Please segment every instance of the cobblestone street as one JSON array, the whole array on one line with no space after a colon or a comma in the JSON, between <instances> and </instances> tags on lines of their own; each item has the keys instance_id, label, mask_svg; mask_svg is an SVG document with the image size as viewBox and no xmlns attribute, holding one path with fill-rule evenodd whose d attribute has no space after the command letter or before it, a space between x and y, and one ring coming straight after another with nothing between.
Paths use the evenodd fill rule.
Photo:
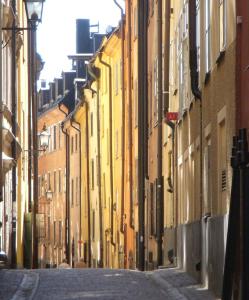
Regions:
<instances>
[{"instance_id":1,"label":"cobblestone street","mask_svg":"<svg viewBox=\"0 0 249 300\"><path fill-rule=\"evenodd\" d=\"M216 299L206 290L199 287L193 279L184 273L178 270L160 270L152 272L144 272L124 270L92 269L46 269L42 270L35 270L31 271L25 270L0 270L0 300L19 300L34 299L38 300L59 299L63 300L70 299L133 299L137 300L156 299L175 299L180 300L189 299L193 300L197 299L208 300Z\"/></svg>"}]
</instances>

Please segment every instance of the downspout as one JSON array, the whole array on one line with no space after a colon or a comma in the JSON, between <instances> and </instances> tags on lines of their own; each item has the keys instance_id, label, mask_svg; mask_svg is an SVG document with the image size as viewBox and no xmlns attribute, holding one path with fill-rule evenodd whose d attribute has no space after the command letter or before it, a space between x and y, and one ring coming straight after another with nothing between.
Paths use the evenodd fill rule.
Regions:
<instances>
[{"instance_id":1,"label":"downspout","mask_svg":"<svg viewBox=\"0 0 249 300\"><path fill-rule=\"evenodd\" d=\"M201 91L199 90L198 83L199 85L198 79L199 73L198 75L197 56L196 35L196 1L194 0L189 0L189 45L190 49L189 62L190 66L191 86L191 90L193 94L197 99L201 100Z\"/></svg>"},{"instance_id":2,"label":"downspout","mask_svg":"<svg viewBox=\"0 0 249 300\"><path fill-rule=\"evenodd\" d=\"M62 132L65 134L66 138L66 209L65 228L65 241L66 253L66 257L67 263L71 264L70 263L70 216L70 206L69 202L70 190L70 158L69 135L67 131L67 130L64 129L64 123L62 123L61 126ZM60 103L58 106L59 110L65 114L66 117L67 115L61 108Z\"/></svg>"},{"instance_id":3,"label":"downspout","mask_svg":"<svg viewBox=\"0 0 249 300\"><path fill-rule=\"evenodd\" d=\"M116 0L114 0L114 2L118 7L120 9L121 17L121 49L122 69L122 136L122 140L121 144L122 152L121 157L122 155L122 166L121 187L121 215L120 232L124 234L124 199L125 195L124 186L124 181L125 175L124 177L125 167L125 94L124 73L124 42L125 36L124 29L124 13L123 9L118 3Z\"/></svg>"},{"instance_id":4,"label":"downspout","mask_svg":"<svg viewBox=\"0 0 249 300\"><path fill-rule=\"evenodd\" d=\"M16 138L17 127L16 129L17 115L17 110L16 87L16 32L15 28L16 26L16 21L15 17L14 17L12 25L12 29L11 50L12 50L11 57L11 63L12 67L11 72L11 86L12 102L11 106L12 114L12 133ZM17 173L16 164L15 164L12 169L12 224L11 229L12 227L11 234L11 267L16 269L16 200L17 196L16 185L16 177ZM15 139L12 143L12 156L15 161L16 159L16 143ZM11 4L14 16L17 15L16 14L16 0L11 0Z\"/></svg>"},{"instance_id":5,"label":"downspout","mask_svg":"<svg viewBox=\"0 0 249 300\"><path fill-rule=\"evenodd\" d=\"M128 115L129 121L129 158L130 186L130 213L129 224L130 228L134 229L134 225L133 216L134 212L133 207L133 168L132 159L133 155L132 148L133 129L132 124L132 104L133 106L132 99L132 72L131 63L132 65L131 56L131 3L132 2L128 1L128 7L129 5L128 12L129 10L128 17L128 33L129 31L128 38L128 77L129 87L128 91L129 103L129 117Z\"/></svg>"},{"instance_id":6,"label":"downspout","mask_svg":"<svg viewBox=\"0 0 249 300\"><path fill-rule=\"evenodd\" d=\"M138 254L138 266L140 271L144 270L145 251L144 246L144 235L145 231L144 224L144 211L145 189L145 173L147 161L145 161L147 152L145 148L147 143L145 142L146 138L146 125L147 127L146 118L146 108L145 106L147 94L146 95L147 83L147 50L147 33L146 35L147 27L146 5L145 1L140 0L138 3L138 30L139 34L138 39L138 50L137 54L138 58L138 109L140 113L138 115L138 212L139 224L138 233L139 237Z\"/></svg>"},{"instance_id":7,"label":"downspout","mask_svg":"<svg viewBox=\"0 0 249 300\"><path fill-rule=\"evenodd\" d=\"M109 71L109 132L110 154L110 180L111 200L111 243L114 247L115 245L113 238L113 233L114 235L113 228L113 222L114 224L113 215L113 154L112 135L112 70L111 65L106 62L102 60L102 52L100 52L99 57L99 59L100 63L107 67Z\"/></svg>"},{"instance_id":8,"label":"downspout","mask_svg":"<svg viewBox=\"0 0 249 300\"><path fill-rule=\"evenodd\" d=\"M2 134L3 116L3 109L2 90L2 49L0 52L0 201L1 203L4 199L3 198L3 183L4 179L3 172L3 161L2 157L3 147ZM2 21L3 17L2 10L2 1L0 4L0 33L1 43L2 41ZM0 251L2 248L2 244L0 244Z\"/></svg>"},{"instance_id":9,"label":"downspout","mask_svg":"<svg viewBox=\"0 0 249 300\"><path fill-rule=\"evenodd\" d=\"M99 86L99 75L94 72L93 68L90 63L87 66L89 74L93 77L96 82L97 86L97 147L98 159L97 164L99 177L98 175L98 186L99 206L99 220L100 240L100 256L99 267L103 267L103 220L102 205L102 201L101 180L101 167L100 146L100 111L99 107L100 107Z\"/></svg>"},{"instance_id":10,"label":"downspout","mask_svg":"<svg viewBox=\"0 0 249 300\"><path fill-rule=\"evenodd\" d=\"M164 215L163 188L162 165L162 119L163 121L162 114L163 110L162 101L162 1L158 1L157 6L157 26L158 42L157 46L158 54L158 123L157 152L157 161L158 159L157 168L157 177L158 181L157 186L157 228L157 265L158 267L163 264L162 249L162 241L164 226L163 225Z\"/></svg>"},{"instance_id":11,"label":"downspout","mask_svg":"<svg viewBox=\"0 0 249 300\"><path fill-rule=\"evenodd\" d=\"M79 166L80 170L79 183L79 192L80 198L79 196L80 210L80 226L79 230L80 242L82 239L82 216L81 209L82 205L81 184L81 177L82 179L81 173L82 169L81 152L81 148L82 150L81 143L81 134L80 123L75 120L73 116L70 120L70 123L73 129L74 128L78 133L79 131ZM81 257L81 252L82 248L81 245L81 241L80 244L80 255ZM72 124L74 123L76 124L80 127L78 128Z\"/></svg>"},{"instance_id":12,"label":"downspout","mask_svg":"<svg viewBox=\"0 0 249 300\"><path fill-rule=\"evenodd\" d=\"M90 212L90 185L89 187L90 182L90 178L89 163L89 134L88 115L88 111L89 109L88 104L85 100L84 104L86 107L86 139L87 165L87 188L88 214L88 266L90 269L91 265L91 231Z\"/></svg>"},{"instance_id":13,"label":"downspout","mask_svg":"<svg viewBox=\"0 0 249 300\"><path fill-rule=\"evenodd\" d=\"M169 86L170 52L170 33L171 5L171 1L169 0L166 3L164 21L165 19L164 37L164 41L165 45L164 50L164 88L163 95L164 117L166 114L169 110L169 92L170 86ZM175 180L175 158L176 156L175 151L177 148L175 144L176 140L175 139L175 123L165 118L166 124L171 128L172 132L172 176L168 176L173 183L172 188L174 202L173 207L173 224L177 225L178 212L177 205L176 196L177 186L177 180ZM177 242L176 231L175 232L175 246L174 244L175 252L175 258L176 256L177 246Z\"/></svg>"},{"instance_id":14,"label":"downspout","mask_svg":"<svg viewBox=\"0 0 249 300\"><path fill-rule=\"evenodd\" d=\"M32 66L31 59L32 51L31 38L32 34L31 31L28 31L28 212L32 214L32 152L31 154L32 148L32 124L31 126L32 118L32 112L31 114L32 106Z\"/></svg>"},{"instance_id":15,"label":"downspout","mask_svg":"<svg viewBox=\"0 0 249 300\"><path fill-rule=\"evenodd\" d=\"M33 268L38 268L38 238L36 230L37 224L37 220L36 216L38 213L38 150L37 127L37 111L38 113L37 106L37 75L36 52L36 24L30 23L32 28L31 33L31 50L32 56L31 60L32 70L32 124L33 149L33 194L33 223L32 221L33 227L33 235L34 239L33 250Z\"/></svg>"},{"instance_id":16,"label":"downspout","mask_svg":"<svg viewBox=\"0 0 249 300\"><path fill-rule=\"evenodd\" d=\"M189 64L190 64L191 86L191 90L196 99L197 99L201 100L202 98L201 92L199 89L199 78L197 62L197 56L196 33L196 5L195 0L189 0L189 39L190 57ZM203 157L202 148L203 141L202 136L202 122L203 116L202 118L203 113L202 108L202 101L200 101L200 206L201 216L202 214L202 199L203 195L202 168L202 161Z\"/></svg>"},{"instance_id":17,"label":"downspout","mask_svg":"<svg viewBox=\"0 0 249 300\"><path fill-rule=\"evenodd\" d=\"M196 36L197 32L196 25L196 0L189 0L189 43L190 53L189 62L190 66L191 86L191 90L196 99L200 99L200 122L199 126L200 132L200 167L199 165L200 171L200 218L202 221L203 197L203 168L202 164L203 158L203 143L202 128L203 116L202 101L202 96L201 92L199 88L199 78L197 56L197 49ZM201 252L203 247L202 242L202 236L200 242L200 246Z\"/></svg>"}]
</instances>

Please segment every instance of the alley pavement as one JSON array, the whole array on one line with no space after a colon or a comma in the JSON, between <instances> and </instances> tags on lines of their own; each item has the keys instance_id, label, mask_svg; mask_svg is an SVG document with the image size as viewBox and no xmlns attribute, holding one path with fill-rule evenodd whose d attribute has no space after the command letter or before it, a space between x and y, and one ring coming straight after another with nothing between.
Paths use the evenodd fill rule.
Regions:
<instances>
[{"instance_id":1,"label":"alley pavement","mask_svg":"<svg viewBox=\"0 0 249 300\"><path fill-rule=\"evenodd\" d=\"M207 290L202 288L198 283L183 271L176 269L164 269L151 272L144 272L128 270L92 269L44 269L40 270L0 270L0 299L3 300L46 300L93 299L100 299L111 300L128 299L141 300L166 299L181 300L188 299L195 300L199 299L204 300L208 300L217 299Z\"/></svg>"}]
</instances>

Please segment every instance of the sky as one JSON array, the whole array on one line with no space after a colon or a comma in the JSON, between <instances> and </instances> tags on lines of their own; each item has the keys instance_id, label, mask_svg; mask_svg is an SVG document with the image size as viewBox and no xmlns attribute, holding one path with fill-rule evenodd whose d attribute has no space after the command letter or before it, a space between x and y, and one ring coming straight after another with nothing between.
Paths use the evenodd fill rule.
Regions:
<instances>
[{"instance_id":1,"label":"sky","mask_svg":"<svg viewBox=\"0 0 249 300\"><path fill-rule=\"evenodd\" d=\"M40 79L45 79L47 82L52 80L57 77L60 77L62 71L66 71L71 69L71 61L67 59L67 55L76 53L76 19L82 18L85 19L90 19L90 24L97 24L99 21L100 29L100 33L105 33L108 25L117 26L120 19L120 10L112 0L46 0L44 4L42 23L38 25L37 36L37 52L41 55L42 59L45 63L43 71L41 73ZM124 0L117 1L124 7Z\"/></svg>"}]
</instances>

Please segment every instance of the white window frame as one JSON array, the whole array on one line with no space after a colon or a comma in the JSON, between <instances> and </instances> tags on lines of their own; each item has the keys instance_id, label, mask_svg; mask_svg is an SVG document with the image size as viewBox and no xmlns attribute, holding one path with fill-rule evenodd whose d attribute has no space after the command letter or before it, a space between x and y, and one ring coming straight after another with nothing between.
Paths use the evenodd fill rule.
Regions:
<instances>
[{"instance_id":1,"label":"white window frame","mask_svg":"<svg viewBox=\"0 0 249 300\"><path fill-rule=\"evenodd\" d=\"M208 73L210 72L211 66L211 0L205 0L205 72Z\"/></svg>"},{"instance_id":2,"label":"white window frame","mask_svg":"<svg viewBox=\"0 0 249 300\"><path fill-rule=\"evenodd\" d=\"M227 0L219 0L219 49L220 53L225 51L226 45L226 41L227 35L226 37L227 23L227 8L226 10L227 4Z\"/></svg>"}]
</instances>

